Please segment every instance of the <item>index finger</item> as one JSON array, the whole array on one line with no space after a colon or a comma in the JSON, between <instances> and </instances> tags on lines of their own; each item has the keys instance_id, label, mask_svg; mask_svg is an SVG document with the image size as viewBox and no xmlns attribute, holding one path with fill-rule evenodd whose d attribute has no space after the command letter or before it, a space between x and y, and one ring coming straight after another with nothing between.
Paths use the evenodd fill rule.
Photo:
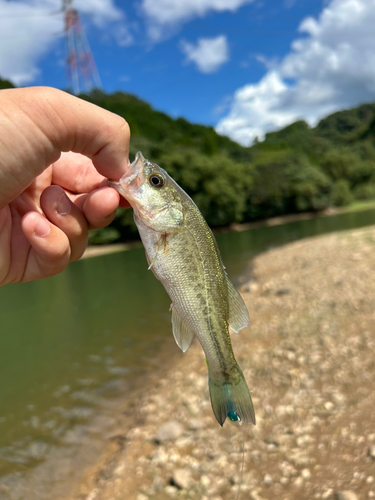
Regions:
<instances>
[{"instance_id":1,"label":"index finger","mask_svg":"<svg viewBox=\"0 0 375 500\"><path fill-rule=\"evenodd\" d=\"M99 188L104 183L105 179L95 168L90 158L83 155L71 152L63 153L58 161L53 164L52 175L52 184L58 185L65 189L77 194L82 193L88 193L95 189Z\"/></svg>"}]
</instances>

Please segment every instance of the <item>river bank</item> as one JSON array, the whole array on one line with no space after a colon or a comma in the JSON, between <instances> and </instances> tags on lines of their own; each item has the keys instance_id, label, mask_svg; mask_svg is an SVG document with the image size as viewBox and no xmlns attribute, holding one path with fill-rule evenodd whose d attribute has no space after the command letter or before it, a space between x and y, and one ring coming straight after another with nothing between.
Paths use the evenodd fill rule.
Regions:
<instances>
[{"instance_id":1,"label":"river bank","mask_svg":"<svg viewBox=\"0 0 375 500\"><path fill-rule=\"evenodd\" d=\"M171 498L223 500L235 499L240 488L240 499L249 498L255 500L281 498L286 500L323 499L359 500L375 497L375 428L374 419L375 397L373 389L375 382L375 227L366 228L299 241L260 255L253 261L252 281L242 284L241 292L250 311L251 326L232 337L234 351L251 389L257 418L257 425L239 427L228 422L221 429L213 417L209 401L205 360L201 349L196 340L185 355L177 351L167 370L158 369L149 377L147 387L140 388L124 406L116 428L107 439L107 448L70 497L76 500L166 500ZM244 445L243 478L241 472L243 441Z\"/></svg>"},{"instance_id":2,"label":"river bank","mask_svg":"<svg viewBox=\"0 0 375 500\"><path fill-rule=\"evenodd\" d=\"M293 222L330 217L343 213L363 211L375 209L375 201L371 200L372 201L357 202L345 207L332 207L320 212L306 212L274 217L253 222L239 223L234 223L224 227L214 229L214 233L222 233L234 231L239 232L265 227L277 226ZM89 258L124 251L142 246L141 242L138 240L133 242L123 243L117 243L106 245L99 245L89 246L86 250L82 258Z\"/></svg>"}]
</instances>

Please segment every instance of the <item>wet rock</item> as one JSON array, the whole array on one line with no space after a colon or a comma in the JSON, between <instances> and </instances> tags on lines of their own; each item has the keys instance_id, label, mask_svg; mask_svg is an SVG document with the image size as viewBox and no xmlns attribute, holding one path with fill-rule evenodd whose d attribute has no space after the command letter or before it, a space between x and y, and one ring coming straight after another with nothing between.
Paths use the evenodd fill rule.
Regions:
<instances>
[{"instance_id":1,"label":"wet rock","mask_svg":"<svg viewBox=\"0 0 375 500\"><path fill-rule=\"evenodd\" d=\"M345 491L340 491L336 493L336 500L358 500L358 498L357 494L350 490L343 490Z\"/></svg>"},{"instance_id":2,"label":"wet rock","mask_svg":"<svg viewBox=\"0 0 375 500\"><path fill-rule=\"evenodd\" d=\"M68 385L65 385L58 388L53 392L53 396L54 398L58 398L65 394L69 393L71 389L72 388Z\"/></svg>"},{"instance_id":3,"label":"wet rock","mask_svg":"<svg viewBox=\"0 0 375 500\"><path fill-rule=\"evenodd\" d=\"M32 458L37 459L43 459L47 453L50 448L46 443L40 441L36 441L32 443L31 443L26 451L27 455Z\"/></svg>"},{"instance_id":4,"label":"wet rock","mask_svg":"<svg viewBox=\"0 0 375 500\"><path fill-rule=\"evenodd\" d=\"M175 440L181 436L184 432L184 428L181 423L177 422L178 421L171 420L160 427L157 432L156 437L156 441L160 443L167 441Z\"/></svg>"},{"instance_id":5,"label":"wet rock","mask_svg":"<svg viewBox=\"0 0 375 500\"><path fill-rule=\"evenodd\" d=\"M189 489L189 488L192 484L193 480L191 474L191 472L187 469L179 469L175 470L171 479L171 482L172 486L175 486L180 489Z\"/></svg>"},{"instance_id":6,"label":"wet rock","mask_svg":"<svg viewBox=\"0 0 375 500\"><path fill-rule=\"evenodd\" d=\"M62 441L66 444L72 445L82 443L87 434L87 430L85 426L78 425L67 431L62 439Z\"/></svg>"},{"instance_id":7,"label":"wet rock","mask_svg":"<svg viewBox=\"0 0 375 500\"><path fill-rule=\"evenodd\" d=\"M97 392L101 395L105 397L114 398L120 396L129 390L130 385L129 381L122 379L113 379L103 385Z\"/></svg>"}]
</instances>

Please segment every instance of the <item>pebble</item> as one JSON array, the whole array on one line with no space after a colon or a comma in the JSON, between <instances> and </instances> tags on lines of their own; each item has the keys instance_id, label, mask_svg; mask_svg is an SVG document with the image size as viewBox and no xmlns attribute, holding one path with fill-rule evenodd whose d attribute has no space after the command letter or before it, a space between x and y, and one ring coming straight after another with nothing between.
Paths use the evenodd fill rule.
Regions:
<instances>
[{"instance_id":1,"label":"pebble","mask_svg":"<svg viewBox=\"0 0 375 500\"><path fill-rule=\"evenodd\" d=\"M264 477L264 484L268 486L271 485L272 481L272 476L270 474L266 474Z\"/></svg>"},{"instance_id":2,"label":"pebble","mask_svg":"<svg viewBox=\"0 0 375 500\"><path fill-rule=\"evenodd\" d=\"M302 487L304 482L303 477L300 476L296 478L293 483L295 487L296 486L298 488Z\"/></svg>"},{"instance_id":3,"label":"pebble","mask_svg":"<svg viewBox=\"0 0 375 500\"><path fill-rule=\"evenodd\" d=\"M201 429L205 427L205 423L201 420L203 419L199 419L191 418L189 422L189 430L197 430Z\"/></svg>"},{"instance_id":4,"label":"pebble","mask_svg":"<svg viewBox=\"0 0 375 500\"><path fill-rule=\"evenodd\" d=\"M191 473L189 469L176 469L173 474L171 480L174 486L175 486L180 489L188 489L192 485L193 481Z\"/></svg>"},{"instance_id":5,"label":"pebble","mask_svg":"<svg viewBox=\"0 0 375 500\"><path fill-rule=\"evenodd\" d=\"M211 483L211 479L206 475L202 475L200 479L201 484L205 487L209 487Z\"/></svg>"},{"instance_id":6,"label":"pebble","mask_svg":"<svg viewBox=\"0 0 375 500\"><path fill-rule=\"evenodd\" d=\"M169 485L164 489L165 493L166 493L171 497L176 497L178 492L178 489L176 487Z\"/></svg>"},{"instance_id":7,"label":"pebble","mask_svg":"<svg viewBox=\"0 0 375 500\"><path fill-rule=\"evenodd\" d=\"M86 500L95 500L95 499L97 496L99 492L100 491L96 488L93 490L92 490L86 498Z\"/></svg>"},{"instance_id":8,"label":"pebble","mask_svg":"<svg viewBox=\"0 0 375 500\"><path fill-rule=\"evenodd\" d=\"M324 408L328 411L332 411L334 407L334 404L330 401L328 401L324 403Z\"/></svg>"},{"instance_id":9,"label":"pebble","mask_svg":"<svg viewBox=\"0 0 375 500\"><path fill-rule=\"evenodd\" d=\"M368 452L368 456L374 459L375 459L375 445L373 445L369 447Z\"/></svg>"},{"instance_id":10,"label":"pebble","mask_svg":"<svg viewBox=\"0 0 375 500\"><path fill-rule=\"evenodd\" d=\"M308 479L311 478L311 473L309 469L307 468L306 468L302 470L301 475L304 479Z\"/></svg>"},{"instance_id":11,"label":"pebble","mask_svg":"<svg viewBox=\"0 0 375 500\"><path fill-rule=\"evenodd\" d=\"M156 440L161 443L166 441L175 440L181 436L184 432L184 428L181 423L177 422L178 421L171 420L161 426L158 430L156 436Z\"/></svg>"},{"instance_id":12,"label":"pebble","mask_svg":"<svg viewBox=\"0 0 375 500\"><path fill-rule=\"evenodd\" d=\"M343 490L345 491L340 491L336 493L336 500L358 500L358 497L356 493L350 490Z\"/></svg>"}]
</instances>

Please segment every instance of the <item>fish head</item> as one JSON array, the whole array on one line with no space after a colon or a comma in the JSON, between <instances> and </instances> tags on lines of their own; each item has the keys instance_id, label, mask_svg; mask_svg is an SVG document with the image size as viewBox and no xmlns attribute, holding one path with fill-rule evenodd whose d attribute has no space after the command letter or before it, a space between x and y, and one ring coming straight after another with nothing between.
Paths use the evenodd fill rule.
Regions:
<instances>
[{"instance_id":1,"label":"fish head","mask_svg":"<svg viewBox=\"0 0 375 500\"><path fill-rule=\"evenodd\" d=\"M182 201L178 186L162 168L144 158L141 152L138 152L133 163L125 174L118 182L114 181L108 181L108 184L113 187L130 203L137 215L146 226L158 232L167 232L175 230L182 224L183 220Z\"/></svg>"}]
</instances>

